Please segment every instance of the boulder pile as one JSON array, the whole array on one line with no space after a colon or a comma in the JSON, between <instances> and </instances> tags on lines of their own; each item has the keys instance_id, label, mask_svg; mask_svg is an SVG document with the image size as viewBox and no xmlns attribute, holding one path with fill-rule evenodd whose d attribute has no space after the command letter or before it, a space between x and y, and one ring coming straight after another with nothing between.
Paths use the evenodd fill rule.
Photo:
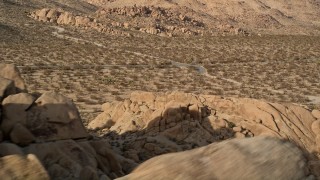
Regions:
<instances>
[{"instance_id":1,"label":"boulder pile","mask_svg":"<svg viewBox=\"0 0 320 180\"><path fill-rule=\"evenodd\" d=\"M17 68L13 65L0 64L0 85L1 89L0 94L1 103L0 136L0 176L4 179L49 179L49 177L53 179L108 179L123 176L125 168L120 165L125 163L125 167L130 168L130 164L135 164L115 154L112 150L110 145L105 140L88 140L89 136L82 122L77 109L71 100L66 97L55 92L48 92L41 95L28 94L23 81Z\"/></svg>"}]
</instances>

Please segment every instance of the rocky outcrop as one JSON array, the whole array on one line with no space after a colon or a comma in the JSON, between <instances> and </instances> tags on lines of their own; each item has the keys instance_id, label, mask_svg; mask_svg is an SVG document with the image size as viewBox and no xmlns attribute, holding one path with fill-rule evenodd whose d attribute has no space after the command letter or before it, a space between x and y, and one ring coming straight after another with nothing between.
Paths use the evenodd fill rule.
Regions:
<instances>
[{"instance_id":1,"label":"rocky outcrop","mask_svg":"<svg viewBox=\"0 0 320 180\"><path fill-rule=\"evenodd\" d=\"M172 37L172 36L191 35L203 35L205 24L202 22L186 15L185 13L176 11L174 9L166 8L151 6L125 6L127 7L111 8L103 8L99 9L96 13L98 17L102 18L107 17L118 16L118 19L124 19L128 21L123 23L123 26L128 23L127 27L131 26L135 27L132 29L137 29L141 32L156 35ZM117 22L121 25L122 23Z\"/></svg>"},{"instance_id":2,"label":"rocky outcrop","mask_svg":"<svg viewBox=\"0 0 320 180\"><path fill-rule=\"evenodd\" d=\"M113 35L118 35L131 36L132 34L128 33L128 30L133 31L137 31L155 35L173 37L171 36L190 35L204 35L204 23L191 18L184 14L168 9L157 7L138 6L140 7L133 6L135 7L113 8L105 9L103 8L99 9L92 17L74 14L60 9L53 9L45 8L32 12L29 16L34 19L39 21L55 23L59 25L69 25L86 29L94 29L101 32ZM118 18L113 18L114 16L118 16Z\"/></svg>"},{"instance_id":3,"label":"rocky outcrop","mask_svg":"<svg viewBox=\"0 0 320 180\"><path fill-rule=\"evenodd\" d=\"M135 163L114 153L108 142L98 139L92 140L88 140L88 135L76 107L70 99L56 92L48 92L38 96L24 92L18 92L25 86L22 82L17 69L13 66L4 65L0 64L0 67L10 67L13 72L7 71L1 73L5 76L0 78L1 96L3 100L1 101L0 126L0 177L6 179L108 179L112 179L123 176L135 167Z\"/></svg>"},{"instance_id":4,"label":"rocky outcrop","mask_svg":"<svg viewBox=\"0 0 320 180\"><path fill-rule=\"evenodd\" d=\"M265 137L254 137L256 138L237 139L216 143L200 148L183 152L164 155L153 158L147 161L142 164L130 174L118 180L132 180L136 179L143 180L153 179L157 180L164 179L182 179L187 180L198 179L202 180L217 179L263 179L267 177L269 179L305 179L306 177L304 170L306 164L303 156L300 150L288 142L284 142L278 139Z\"/></svg>"},{"instance_id":5,"label":"rocky outcrop","mask_svg":"<svg viewBox=\"0 0 320 180\"><path fill-rule=\"evenodd\" d=\"M178 92L165 93L134 92L129 99L119 102L106 103L102 106L103 112L87 126L92 129L101 129L101 132L109 132L104 137L109 138L114 148L121 149L122 155L137 162L142 162L153 157L170 152L176 152L191 149L232 138L239 138L261 136L270 136L291 141L305 151L309 161L308 166L312 173L316 173L320 167L316 162L319 162L315 152L319 152L319 120L316 115L317 110L312 111L298 105L273 103L251 99L227 98L216 96L187 94Z\"/></svg>"},{"instance_id":6,"label":"rocky outcrop","mask_svg":"<svg viewBox=\"0 0 320 180\"><path fill-rule=\"evenodd\" d=\"M86 16L78 15L65 11L61 9L53 9L45 8L32 12L30 15L30 17L35 19L36 20L44 22L48 22L55 23L61 25L67 25L88 29L94 29L100 32L115 35L127 36L131 35L127 33L120 30L115 29L105 24L97 22L98 21L94 18Z\"/></svg>"}]
</instances>

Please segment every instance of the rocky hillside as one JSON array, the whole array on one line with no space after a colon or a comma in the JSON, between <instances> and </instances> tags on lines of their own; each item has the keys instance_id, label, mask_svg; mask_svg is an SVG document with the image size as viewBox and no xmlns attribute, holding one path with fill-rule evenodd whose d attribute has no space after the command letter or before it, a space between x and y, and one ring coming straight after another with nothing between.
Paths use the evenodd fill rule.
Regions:
<instances>
[{"instance_id":1,"label":"rocky hillside","mask_svg":"<svg viewBox=\"0 0 320 180\"><path fill-rule=\"evenodd\" d=\"M307 109L301 106L292 104L280 104L249 99L229 98L207 95L197 95L177 92L167 93L133 92L128 100L105 103L102 107L104 112L84 127L76 107L71 100L62 95L55 92L49 92L42 94L28 93L18 70L14 65L0 64L1 125L0 138L0 176L6 178L27 179L113 179L125 176L121 179L160 179L165 177L169 179L177 178L184 179L209 179L213 177L220 179L238 178L243 179L259 179L266 176L276 179L315 179L320 177L320 163L319 159L320 143L319 139L320 123L320 111Z\"/></svg>"},{"instance_id":2,"label":"rocky hillside","mask_svg":"<svg viewBox=\"0 0 320 180\"><path fill-rule=\"evenodd\" d=\"M80 26L85 26L86 28L95 29L101 32L114 35L139 36L139 32L168 37L179 36L230 35L256 35L267 34L296 35L319 35L320 22L318 17L320 16L320 2L315 0L311 1L268 1L241 1L237 0L231 1L223 1L219 0L211 1L206 0L170 1L161 0L159 1L145 1L117 0L113 1L99 0L88 0L92 7L88 4L80 8L76 6L76 10L71 9L67 6L55 5L55 8L51 8L52 5L41 5L46 8L31 12L31 17L41 21ZM84 0L80 3L86 3Z\"/></svg>"},{"instance_id":3,"label":"rocky hillside","mask_svg":"<svg viewBox=\"0 0 320 180\"><path fill-rule=\"evenodd\" d=\"M239 27L255 32L263 33L290 34L319 33L318 28L319 28L320 2L317 0L292 0L288 1L264 0L260 1L254 0L245 1L235 0L230 1L216 0L181 0L169 1L163 0L153 1L137 0L139 1L123 0L115 0L111 1L103 0L86 0L90 3L100 6L110 8L122 8L126 6L153 6L174 9L183 14L184 15L197 17L207 25L213 27L225 28L226 32L228 28Z\"/></svg>"}]
</instances>

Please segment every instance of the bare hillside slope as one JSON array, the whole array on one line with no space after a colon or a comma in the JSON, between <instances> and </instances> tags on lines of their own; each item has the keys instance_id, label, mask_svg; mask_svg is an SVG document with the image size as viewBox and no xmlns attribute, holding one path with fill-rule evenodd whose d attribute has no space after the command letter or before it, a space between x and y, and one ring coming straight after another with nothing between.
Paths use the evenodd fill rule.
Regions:
<instances>
[{"instance_id":1,"label":"bare hillside slope","mask_svg":"<svg viewBox=\"0 0 320 180\"><path fill-rule=\"evenodd\" d=\"M279 34L313 34L319 32L320 22L318 17L320 17L320 0L282 0L278 1L274 0L249 0L245 1L237 0L226 1L220 0L171 0L173 1L159 0L150 1L142 0L135 1L129 0L116 0L112 1L102 0L88 0L88 2L100 6L108 7L109 8L129 6L158 6L166 8L189 8L192 15L196 15L191 11L195 11L198 16L211 25L223 25L225 24L233 26L240 26L256 32L265 32Z\"/></svg>"}]
</instances>

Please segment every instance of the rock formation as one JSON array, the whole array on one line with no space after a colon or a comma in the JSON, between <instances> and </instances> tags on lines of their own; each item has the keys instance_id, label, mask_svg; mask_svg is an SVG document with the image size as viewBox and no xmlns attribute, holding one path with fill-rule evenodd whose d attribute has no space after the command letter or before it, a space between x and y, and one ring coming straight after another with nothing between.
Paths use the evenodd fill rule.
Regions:
<instances>
[{"instance_id":1,"label":"rock formation","mask_svg":"<svg viewBox=\"0 0 320 180\"><path fill-rule=\"evenodd\" d=\"M113 152L110 145L105 140L88 140L88 133L83 125L77 109L71 100L60 94L53 92L47 92L38 97L32 94L26 93L25 86L19 72L15 66L0 64L0 82L1 92L0 96L2 100L0 126L0 176L5 179L49 179L49 177L53 179L106 179L119 177L124 175L123 169L121 163L126 167L132 169L135 163L129 161Z\"/></svg>"},{"instance_id":2,"label":"rock formation","mask_svg":"<svg viewBox=\"0 0 320 180\"><path fill-rule=\"evenodd\" d=\"M74 15L73 13L68 12L61 9L53 9L45 8L32 12L29 16L33 18L38 21L54 23L61 25L67 25L84 28L87 29L94 29L100 32L101 32L114 35L129 36L130 34L114 28L110 27L105 24L97 22L97 20L91 17L78 15Z\"/></svg>"},{"instance_id":3,"label":"rock formation","mask_svg":"<svg viewBox=\"0 0 320 180\"><path fill-rule=\"evenodd\" d=\"M318 176L320 165L318 160L319 150L319 127L318 110L310 110L298 105L290 104L282 104L266 102L252 99L228 98L206 95L201 95L187 94L178 92L168 93L164 93L134 92L129 99L119 102L106 103L101 108L105 111L95 119L89 123L88 128L95 129L100 129L102 133L108 133L104 137L110 139L111 145L126 157L138 162L142 162L153 157L170 152L176 152L191 149L232 138L240 138L258 136L270 136L288 140L297 145L303 150L308 159L308 167L312 173Z\"/></svg>"},{"instance_id":4,"label":"rock formation","mask_svg":"<svg viewBox=\"0 0 320 180\"><path fill-rule=\"evenodd\" d=\"M130 32L141 32L155 35L171 37L174 36L190 36L210 34L214 31L239 35L241 34L246 35L250 34L242 28L237 28L231 25L226 26L222 25L214 28L210 27L206 27L205 23L190 16L187 16L184 11L180 12L172 9L150 6L134 6L132 7L110 8L101 8L96 11L96 13L89 15L92 17L82 15L78 15L59 9L53 9L45 8L30 13L30 17L38 21L55 23L59 25L68 25L88 29L94 29L98 31L112 35L120 35L131 36Z\"/></svg>"}]
</instances>

